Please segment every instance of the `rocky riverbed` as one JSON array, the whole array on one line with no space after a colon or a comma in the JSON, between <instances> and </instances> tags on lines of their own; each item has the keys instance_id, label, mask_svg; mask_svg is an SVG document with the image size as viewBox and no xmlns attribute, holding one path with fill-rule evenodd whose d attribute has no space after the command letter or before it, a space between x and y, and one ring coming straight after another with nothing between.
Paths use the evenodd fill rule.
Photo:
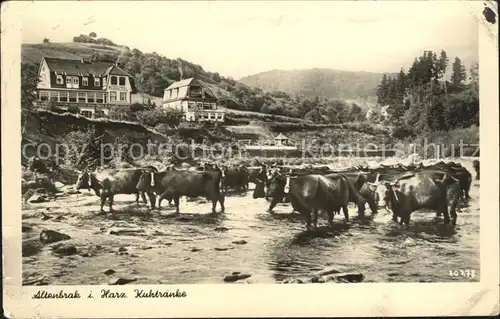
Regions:
<instances>
[{"instance_id":1,"label":"rocky riverbed","mask_svg":"<svg viewBox=\"0 0 500 319\"><path fill-rule=\"evenodd\" d=\"M152 211L144 204L136 205L134 195L120 195L115 197L116 218L99 214L99 198L85 190L74 194L68 186L55 199L47 198L41 202L24 204L22 215L23 253L23 285L72 284L175 284L198 283L238 283L407 282L479 281L479 181L474 180L470 194L473 199L459 205L456 227L442 225L442 218L436 218L434 212L416 212L412 214L410 230L405 230L391 221L391 216L383 209L374 217L357 218L354 207L350 206L351 220L345 224L342 216L335 216L335 228L328 228L325 216L319 218L319 230L306 232L304 223L288 204L280 204L272 214L267 212L268 203L263 199L254 200L250 192L243 194L230 193L226 197L226 213L210 214L211 203L198 199L181 202L181 213L176 215L173 207L166 207L159 211ZM449 275L454 270L474 270L474 278Z\"/></svg>"}]
</instances>

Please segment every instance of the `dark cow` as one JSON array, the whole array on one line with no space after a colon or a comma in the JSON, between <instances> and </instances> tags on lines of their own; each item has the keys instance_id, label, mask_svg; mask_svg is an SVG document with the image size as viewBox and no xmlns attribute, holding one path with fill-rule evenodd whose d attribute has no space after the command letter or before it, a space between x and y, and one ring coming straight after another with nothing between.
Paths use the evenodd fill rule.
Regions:
<instances>
[{"instance_id":1,"label":"dark cow","mask_svg":"<svg viewBox=\"0 0 500 319\"><path fill-rule=\"evenodd\" d=\"M367 173L359 172L339 172L322 175L329 179L335 180L339 178L339 174L348 178L350 182L354 185L356 189L368 204L373 214L378 214L378 196L375 186L371 186L366 183L367 179ZM285 189L288 181L286 179L280 172L280 176L274 176L274 182L268 189L267 198L271 197L272 199L268 210L272 211L276 205L284 200L285 198L289 200L288 191ZM288 175L290 177L307 176L301 172L297 173L293 170L289 170ZM352 197L349 202L357 203L357 197ZM339 211L335 212L339 214Z\"/></svg>"},{"instance_id":2,"label":"dark cow","mask_svg":"<svg viewBox=\"0 0 500 319\"><path fill-rule=\"evenodd\" d=\"M230 187L239 191L244 191L248 190L249 176L248 170L242 165L236 167L232 166L222 168L225 174L223 184L224 191L227 191Z\"/></svg>"},{"instance_id":3,"label":"dark cow","mask_svg":"<svg viewBox=\"0 0 500 319\"><path fill-rule=\"evenodd\" d=\"M343 210L346 223L348 220L348 214L347 205L349 201L355 201L358 206L358 214L363 215L366 202L356 189L354 185L346 176L339 174L337 178L327 178L321 175L308 175L296 177L285 177L282 175L277 175L271 183L270 188L276 190L281 189L281 185L285 180L285 192L289 186L289 196L293 209L301 214L306 220L306 228L310 230L312 220L315 228L317 228L317 223L318 209L327 212L329 225L333 227L333 217L335 211Z\"/></svg>"},{"instance_id":4,"label":"dark cow","mask_svg":"<svg viewBox=\"0 0 500 319\"><path fill-rule=\"evenodd\" d=\"M390 181L394 179L394 177L406 172L407 171L402 168L398 167L389 167L381 166L381 167L369 169L369 170L365 176L366 176L366 181L372 183L376 181Z\"/></svg>"},{"instance_id":5,"label":"dark cow","mask_svg":"<svg viewBox=\"0 0 500 319\"><path fill-rule=\"evenodd\" d=\"M448 224L450 220L449 212L451 215L453 225L455 225L457 217L456 210L457 203L461 193L459 181L445 172L437 171L421 171L413 173L404 173L397 177L392 182L384 181L376 181L377 191L379 194L380 206L384 206L393 213L393 218L396 222L398 217L400 217L400 224L404 224L409 228L410 216L412 212L422 209L428 209L436 211L444 215L444 223Z\"/></svg>"},{"instance_id":6,"label":"dark cow","mask_svg":"<svg viewBox=\"0 0 500 319\"><path fill-rule=\"evenodd\" d=\"M113 212L112 204L113 206L114 195L119 194L136 194L136 202L139 206L139 195L141 195L144 203L147 204L147 201L144 192L139 192L136 187L137 184L142 173L147 172L157 172L157 168L150 166L149 167L126 169L112 169L91 173L84 171L79 174L75 187L78 190L82 188L86 188L89 190L94 190L95 194L101 198L101 204L100 211L104 212L103 207L107 198L109 201L109 209L112 214Z\"/></svg>"},{"instance_id":7,"label":"dark cow","mask_svg":"<svg viewBox=\"0 0 500 319\"><path fill-rule=\"evenodd\" d=\"M472 176L470 172L465 168L459 164L451 162L447 163L441 161L435 164L423 167L421 170L439 170L447 173L451 176L459 180L462 192L462 196L466 200L470 199L469 193L472 181Z\"/></svg>"},{"instance_id":8,"label":"dark cow","mask_svg":"<svg viewBox=\"0 0 500 319\"><path fill-rule=\"evenodd\" d=\"M155 209L156 194L160 195L158 202L158 209L161 209L161 202L164 198L168 200L173 199L176 207L176 212L179 213L179 201L181 196L186 196L192 198L203 196L212 201L212 212L215 213L217 201L221 207L221 212L224 212L224 196L221 192L221 186L224 173L219 171L163 171L161 172L144 172L140 177L139 181L136 185L136 189L143 192L147 192L150 199L152 209Z\"/></svg>"},{"instance_id":9,"label":"dark cow","mask_svg":"<svg viewBox=\"0 0 500 319\"><path fill-rule=\"evenodd\" d=\"M473 163L473 167L476 172L476 180L479 180L480 178L480 161L478 160L474 160Z\"/></svg>"},{"instance_id":10,"label":"dark cow","mask_svg":"<svg viewBox=\"0 0 500 319\"><path fill-rule=\"evenodd\" d=\"M370 185L366 183L368 174L361 172L344 172L340 174L345 176L353 183L357 190L361 195L365 199L374 215L378 213L378 194L376 190L376 186ZM331 174L323 175L328 178L337 178L340 173L335 173ZM352 202L356 203L355 198L353 198Z\"/></svg>"},{"instance_id":11,"label":"dark cow","mask_svg":"<svg viewBox=\"0 0 500 319\"><path fill-rule=\"evenodd\" d=\"M236 166L231 165L227 166L223 165L219 166L218 164L210 163L203 163L198 165L197 170L200 171L218 171L224 173L222 184L222 188L226 193L229 188L234 189L239 191L243 191L248 190L249 176L248 170L242 165Z\"/></svg>"}]
</instances>

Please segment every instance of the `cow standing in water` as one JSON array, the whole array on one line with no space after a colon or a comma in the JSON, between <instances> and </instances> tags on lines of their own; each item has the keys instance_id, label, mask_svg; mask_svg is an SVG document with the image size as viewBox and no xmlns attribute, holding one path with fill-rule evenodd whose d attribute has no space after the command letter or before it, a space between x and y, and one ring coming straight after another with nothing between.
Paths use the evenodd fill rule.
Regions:
<instances>
[{"instance_id":1,"label":"cow standing in water","mask_svg":"<svg viewBox=\"0 0 500 319\"><path fill-rule=\"evenodd\" d=\"M114 214L112 206L114 201L114 195L119 194L136 194L136 202L139 206L139 196L141 195L144 203L148 204L144 193L137 190L136 186L142 173L145 172L154 172L158 171L155 167L149 166L144 168L122 169L113 169L90 173L91 172L84 171L79 175L75 186L76 190L84 188L94 191L96 195L101 198L101 202L100 211L104 213L104 205L107 199L109 200L109 209L110 213Z\"/></svg>"},{"instance_id":2,"label":"cow standing in water","mask_svg":"<svg viewBox=\"0 0 500 319\"><path fill-rule=\"evenodd\" d=\"M349 180L355 187L359 194L363 197L370 208L372 215L376 215L378 212L378 202L379 200L376 186L371 185L367 183L367 173L359 172L346 172L342 173L336 173L324 175L327 178L331 178L336 179L340 175L342 175L349 179ZM352 191L351 193L351 197L349 201L357 204L357 200Z\"/></svg>"},{"instance_id":3,"label":"cow standing in water","mask_svg":"<svg viewBox=\"0 0 500 319\"><path fill-rule=\"evenodd\" d=\"M248 190L249 176L248 170L242 165L235 167L234 166L224 167L222 169L225 173L223 186L225 193L230 188L236 189L241 192Z\"/></svg>"},{"instance_id":4,"label":"cow standing in water","mask_svg":"<svg viewBox=\"0 0 500 319\"><path fill-rule=\"evenodd\" d=\"M163 199L173 199L176 207L176 212L180 213L179 204L180 196L186 196L192 198L203 196L208 200L212 201L212 212L216 213L216 205L219 201L221 208L221 212L224 212L224 195L221 191L224 175L224 171L163 171L161 172L145 172L140 176L139 181L136 185L136 189L143 192L147 192L151 203L151 209L155 209L156 198L155 194L159 194L158 209L161 209L161 203Z\"/></svg>"},{"instance_id":5,"label":"cow standing in water","mask_svg":"<svg viewBox=\"0 0 500 319\"><path fill-rule=\"evenodd\" d=\"M448 173L452 177L459 180L459 184L462 191L461 197L465 200L470 199L469 193L472 181L472 176L470 172L465 168L458 163L450 162L446 163L442 161L435 164L423 167L421 170L424 171L435 171L437 170Z\"/></svg>"},{"instance_id":6,"label":"cow standing in water","mask_svg":"<svg viewBox=\"0 0 500 319\"><path fill-rule=\"evenodd\" d=\"M428 209L436 211L444 215L444 223L448 224L450 220L449 212L451 214L452 224L455 225L457 218L456 209L457 203L461 195L461 189L459 180L442 171L420 171L415 173L404 173L397 177L391 182L385 181L380 182L377 177L377 181L372 185L377 185L377 190L379 194L379 206L384 207L393 212L393 217L397 222L397 217L400 217L400 224L404 224L409 228L410 216L412 212L422 209Z\"/></svg>"},{"instance_id":7,"label":"cow standing in water","mask_svg":"<svg viewBox=\"0 0 500 319\"><path fill-rule=\"evenodd\" d=\"M317 228L318 211L323 209L328 215L329 226L333 226L333 217L335 211L343 210L346 223L349 219L347 205L349 201L353 201L358 205L358 215L364 215L366 201L357 190L353 183L344 175L339 174L337 177L333 177L328 178L321 175L307 175L294 177L278 175L271 181L268 194L278 191L289 188L288 196L294 210L300 213L306 220L306 229L310 229L312 223L314 228ZM282 187L283 183L286 186Z\"/></svg>"}]
</instances>

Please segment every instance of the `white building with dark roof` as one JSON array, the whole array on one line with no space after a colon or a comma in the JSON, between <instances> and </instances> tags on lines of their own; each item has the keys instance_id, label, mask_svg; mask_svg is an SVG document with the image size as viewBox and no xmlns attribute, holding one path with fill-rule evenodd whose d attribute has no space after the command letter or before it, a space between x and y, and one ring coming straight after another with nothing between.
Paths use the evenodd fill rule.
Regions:
<instances>
[{"instance_id":1,"label":"white building with dark roof","mask_svg":"<svg viewBox=\"0 0 500 319\"><path fill-rule=\"evenodd\" d=\"M132 100L131 95L136 92L133 77L115 64L108 62L92 62L83 60L54 58L44 57L41 62L38 73L40 80L37 87L38 99L38 103L54 105L66 110L72 104L78 106L82 115L90 117L97 115L102 115L106 113L107 109L101 107L107 105L130 105Z\"/></svg>"},{"instance_id":2,"label":"white building with dark roof","mask_svg":"<svg viewBox=\"0 0 500 319\"><path fill-rule=\"evenodd\" d=\"M219 107L217 99L211 90L199 80L195 78L184 79L173 83L164 90L163 105L166 108L175 109L183 113L184 119L186 121L211 122L224 122L225 118L225 110Z\"/></svg>"},{"instance_id":3,"label":"white building with dark roof","mask_svg":"<svg viewBox=\"0 0 500 319\"><path fill-rule=\"evenodd\" d=\"M275 144L276 145L286 145L288 141L288 139L284 134L280 133L274 138Z\"/></svg>"}]
</instances>

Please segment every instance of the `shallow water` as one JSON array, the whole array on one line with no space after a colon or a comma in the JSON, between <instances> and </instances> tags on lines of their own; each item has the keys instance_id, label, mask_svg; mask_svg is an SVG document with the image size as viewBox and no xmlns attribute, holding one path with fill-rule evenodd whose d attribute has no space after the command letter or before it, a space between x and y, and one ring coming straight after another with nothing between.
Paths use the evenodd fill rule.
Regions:
<instances>
[{"instance_id":1,"label":"shallow water","mask_svg":"<svg viewBox=\"0 0 500 319\"><path fill-rule=\"evenodd\" d=\"M210 214L211 204L203 201L190 201L181 203L181 213L176 215L172 206L151 213L143 203L137 208L134 195L115 196L116 219L102 215L96 215L99 209L99 200L95 195L85 192L60 198L53 202L27 205L23 211L23 224L33 228L23 234L23 241L36 241L42 228L46 228L62 232L73 237L68 242L77 246L78 254L64 257L55 256L48 247L43 247L40 253L23 258L23 282L28 285L34 278L44 277L47 284L106 284L110 278L103 272L110 268L116 271L113 277L135 277L137 284L149 284L222 283L225 274L235 271L250 273L249 283L276 283L288 278L310 277L314 272L329 267L344 271L362 272L366 282L426 282L479 281L479 181L473 181L470 202L459 204L457 226L442 225L442 218L436 218L434 212L414 212L411 217L410 230L405 230L391 220L391 216L384 210L372 218L369 211L363 220L357 218L354 207L349 207L350 221L345 224L343 214L335 216L333 229L327 227L326 215L318 218L319 231L305 231L305 224L288 203L279 205L273 214L267 212L268 203L263 199L253 200L250 192L242 195L231 194L226 197L226 213ZM110 235L109 230L117 228L135 228L141 232L128 235ZM449 276L452 270L475 270L474 278ZM42 221L40 211L53 218ZM117 251L124 246L125 254Z\"/></svg>"}]
</instances>

